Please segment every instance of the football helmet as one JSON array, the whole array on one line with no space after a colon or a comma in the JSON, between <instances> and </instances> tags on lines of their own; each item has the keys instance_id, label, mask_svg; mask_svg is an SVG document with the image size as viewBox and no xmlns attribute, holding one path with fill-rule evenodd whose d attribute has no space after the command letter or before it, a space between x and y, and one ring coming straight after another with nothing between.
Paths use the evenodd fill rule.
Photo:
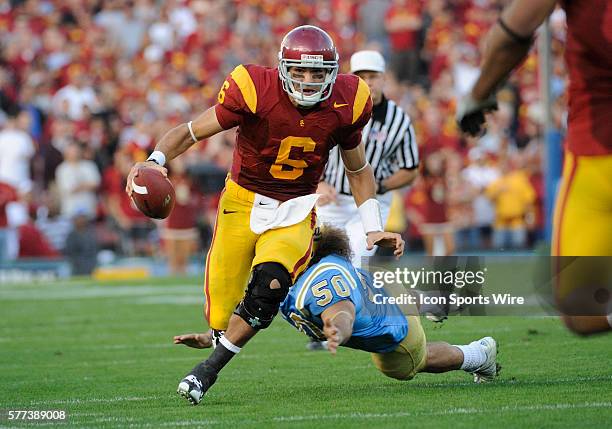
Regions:
<instances>
[{"instance_id":1,"label":"football helmet","mask_svg":"<svg viewBox=\"0 0 612 429\"><path fill-rule=\"evenodd\" d=\"M310 25L304 25L291 30L283 39L278 56L279 60L279 76L282 82L284 90L302 107L311 107L318 103L327 99L331 96L333 86L337 76L339 65L338 61L339 57L335 46L330 36L320 28ZM325 80L320 83L305 83L292 78L289 67L316 68L325 70ZM309 94L305 94L303 89L312 89L316 92Z\"/></svg>"}]
</instances>

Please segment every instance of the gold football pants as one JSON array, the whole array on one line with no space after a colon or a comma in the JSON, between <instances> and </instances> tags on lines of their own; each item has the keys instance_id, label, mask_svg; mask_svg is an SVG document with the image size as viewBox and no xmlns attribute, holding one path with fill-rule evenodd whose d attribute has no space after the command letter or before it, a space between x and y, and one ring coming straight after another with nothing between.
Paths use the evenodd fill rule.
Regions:
<instances>
[{"instance_id":1,"label":"gold football pants","mask_svg":"<svg viewBox=\"0 0 612 429\"><path fill-rule=\"evenodd\" d=\"M226 330L231 314L244 295L252 268L257 265L266 262L275 262L284 266L290 274L293 282L307 266L312 256L313 235L316 222L316 213L314 209L304 220L291 226L268 230L261 234L255 234L250 227L250 219L255 193L244 188L228 178L219 203L212 241L206 260L204 290L206 298L205 309L205 316L211 328L221 330Z\"/></svg>"}]
</instances>

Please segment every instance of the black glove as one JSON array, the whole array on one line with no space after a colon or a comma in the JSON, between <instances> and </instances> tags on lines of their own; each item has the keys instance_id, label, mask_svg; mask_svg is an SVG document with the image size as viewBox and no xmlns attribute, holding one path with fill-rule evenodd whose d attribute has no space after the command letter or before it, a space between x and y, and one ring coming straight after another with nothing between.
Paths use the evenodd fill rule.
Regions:
<instances>
[{"instance_id":1,"label":"black glove","mask_svg":"<svg viewBox=\"0 0 612 429\"><path fill-rule=\"evenodd\" d=\"M483 126L485 119L484 113L495 110L497 110L497 102L494 96L491 96L485 100L479 102L472 99L471 95L467 95L460 100L457 108L456 119L458 125L462 131L473 136L484 134L485 130Z\"/></svg>"}]
</instances>

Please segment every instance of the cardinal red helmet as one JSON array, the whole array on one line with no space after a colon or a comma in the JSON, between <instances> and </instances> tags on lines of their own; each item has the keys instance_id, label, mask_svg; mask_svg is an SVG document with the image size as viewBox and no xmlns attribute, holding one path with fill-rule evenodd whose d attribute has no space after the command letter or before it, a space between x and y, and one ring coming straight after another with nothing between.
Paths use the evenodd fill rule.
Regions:
<instances>
[{"instance_id":1,"label":"cardinal red helmet","mask_svg":"<svg viewBox=\"0 0 612 429\"><path fill-rule=\"evenodd\" d=\"M316 26L304 25L291 30L282 41L279 53L279 76L283 84L284 89L300 106L310 107L330 97L338 71L338 54L333 41L327 33ZM320 83L305 83L292 78L289 71L290 67L310 68L323 69L325 73L325 80ZM305 88L316 91L307 95L303 92Z\"/></svg>"}]
</instances>

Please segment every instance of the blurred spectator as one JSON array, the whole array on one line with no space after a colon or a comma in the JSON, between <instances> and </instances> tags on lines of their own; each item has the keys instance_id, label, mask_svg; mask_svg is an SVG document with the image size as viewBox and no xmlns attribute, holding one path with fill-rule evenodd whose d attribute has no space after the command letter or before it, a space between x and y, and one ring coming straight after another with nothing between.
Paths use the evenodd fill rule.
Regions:
<instances>
[{"instance_id":1,"label":"blurred spectator","mask_svg":"<svg viewBox=\"0 0 612 429\"><path fill-rule=\"evenodd\" d=\"M98 244L95 231L91 224L91 219L88 213L84 212L76 212L73 218L73 228L67 238L63 253L68 259L71 265L73 275L90 275L96 267L97 261Z\"/></svg>"},{"instance_id":2,"label":"blurred spectator","mask_svg":"<svg viewBox=\"0 0 612 429\"><path fill-rule=\"evenodd\" d=\"M487 129L487 133L479 139L478 146L490 153L503 155L508 149L514 149L516 145L512 138L510 130L511 130L513 115L512 108L508 103L500 102L498 108L498 112L492 117Z\"/></svg>"},{"instance_id":3,"label":"blurred spectator","mask_svg":"<svg viewBox=\"0 0 612 429\"><path fill-rule=\"evenodd\" d=\"M366 40L383 45L382 51L386 54L388 41L385 26L385 16L387 12L388 0L369 0L363 1L359 11L359 26L364 33Z\"/></svg>"},{"instance_id":4,"label":"blurred spectator","mask_svg":"<svg viewBox=\"0 0 612 429\"><path fill-rule=\"evenodd\" d=\"M424 183L421 177L418 177L405 195L404 202L404 208L408 225L406 232L407 238L407 243L406 247L411 251L420 251L424 249L423 239L420 228L424 221L426 199Z\"/></svg>"},{"instance_id":5,"label":"blurred spectator","mask_svg":"<svg viewBox=\"0 0 612 429\"><path fill-rule=\"evenodd\" d=\"M9 246L10 232L8 218L7 207L9 203L14 202L18 200L18 194L14 187L9 184L0 181L0 263L1 263L9 259Z\"/></svg>"},{"instance_id":6,"label":"blurred spectator","mask_svg":"<svg viewBox=\"0 0 612 429\"><path fill-rule=\"evenodd\" d=\"M524 248L527 241L527 226L533 223L533 205L535 201L536 195L527 175L522 168L520 154L514 154L502 161L502 171L501 176L490 184L486 190L486 194L493 202L495 206L495 220L493 236L493 245L496 249L509 248Z\"/></svg>"},{"instance_id":7,"label":"blurred spectator","mask_svg":"<svg viewBox=\"0 0 612 429\"><path fill-rule=\"evenodd\" d=\"M53 191L47 201L42 200L43 204L38 207L36 219L35 223L38 229L44 234L46 238L53 247L60 252L63 252L68 234L71 232L73 226L71 219L60 214L60 197L56 195L57 191Z\"/></svg>"},{"instance_id":8,"label":"blurred spectator","mask_svg":"<svg viewBox=\"0 0 612 429\"><path fill-rule=\"evenodd\" d=\"M391 5L387 11L385 18L385 28L389 36L392 56L391 60L393 69L398 79L402 81L416 82L419 72L420 65L419 46L420 42L419 38L423 23L421 15L421 1L413 0L392 0Z\"/></svg>"},{"instance_id":9,"label":"blurred spectator","mask_svg":"<svg viewBox=\"0 0 612 429\"><path fill-rule=\"evenodd\" d=\"M67 118L74 121L82 120L89 117L93 113L100 109L99 101L95 92L92 87L86 74L81 65L74 64L68 67L69 84L59 89L53 98L53 108L56 115Z\"/></svg>"},{"instance_id":10,"label":"blurred spectator","mask_svg":"<svg viewBox=\"0 0 612 429\"><path fill-rule=\"evenodd\" d=\"M475 47L465 43L454 47L453 52L458 57L454 60L453 73L453 79L455 84L454 93L455 97L461 97L469 92L479 76L478 59L478 53Z\"/></svg>"},{"instance_id":11,"label":"blurred spectator","mask_svg":"<svg viewBox=\"0 0 612 429\"><path fill-rule=\"evenodd\" d=\"M33 221L33 213L28 210L28 206L22 201L9 203L7 210L9 224L15 233L16 244L9 243L9 247L16 245L14 250L8 249L15 254L18 258L58 258L60 255L56 249L51 245ZM8 258L11 259L11 254Z\"/></svg>"},{"instance_id":12,"label":"blurred spectator","mask_svg":"<svg viewBox=\"0 0 612 429\"><path fill-rule=\"evenodd\" d=\"M423 240L426 253L431 256L445 256L453 254L455 250L454 232L454 228L448 217L448 185L444 174L446 161L442 152L434 152L424 159L424 164L422 176L424 199L424 210L422 218L422 222L419 227Z\"/></svg>"},{"instance_id":13,"label":"blurred spectator","mask_svg":"<svg viewBox=\"0 0 612 429\"><path fill-rule=\"evenodd\" d=\"M57 167L56 174L56 182L59 193L61 205L61 215L67 218L72 218L78 213L87 216L91 219L95 216L97 208L97 190L101 181L100 175L97 167L93 161L83 159L81 146L77 143L70 143L64 152L64 161Z\"/></svg>"},{"instance_id":14,"label":"blurred spectator","mask_svg":"<svg viewBox=\"0 0 612 429\"><path fill-rule=\"evenodd\" d=\"M137 53L140 49L146 32L146 24L137 11L130 2L112 0L103 2L103 9L95 15L94 22L104 28L111 38L112 42L120 46L122 55L130 57Z\"/></svg>"},{"instance_id":15,"label":"blurred spectator","mask_svg":"<svg viewBox=\"0 0 612 429\"><path fill-rule=\"evenodd\" d=\"M164 223L160 235L163 240L169 263L170 273L181 275L185 274L190 259L197 247L198 236L197 223L203 211L203 196L195 188L186 171L184 158L179 157L170 162L170 178L174 186L176 198L173 211Z\"/></svg>"},{"instance_id":16,"label":"blurred spectator","mask_svg":"<svg viewBox=\"0 0 612 429\"><path fill-rule=\"evenodd\" d=\"M490 163L486 154L480 147L473 147L468 153L469 164L461 173L463 178L472 191L472 198L471 202L473 214L472 221L465 232L471 249L477 249L483 247L488 247L492 227L495 217L495 209L491 201L485 192L488 186L499 177L500 173L498 169Z\"/></svg>"},{"instance_id":17,"label":"blurred spectator","mask_svg":"<svg viewBox=\"0 0 612 429\"><path fill-rule=\"evenodd\" d=\"M30 219L30 221L22 225L18 228L19 240L19 251L18 258L59 258L60 256L59 252L50 244L42 232L38 229L34 223Z\"/></svg>"},{"instance_id":18,"label":"blurred spectator","mask_svg":"<svg viewBox=\"0 0 612 429\"><path fill-rule=\"evenodd\" d=\"M417 134L422 135L423 147L422 152L424 157L431 153L439 151L459 151L460 141L454 128L448 126L445 122L446 118L443 115L443 108L442 104L432 103L425 106L420 117L422 119Z\"/></svg>"},{"instance_id":19,"label":"blurred spectator","mask_svg":"<svg viewBox=\"0 0 612 429\"><path fill-rule=\"evenodd\" d=\"M29 134L25 131L29 126L29 122L30 118L28 112L14 108L8 112L8 118L4 128L0 132L0 180L11 185L21 193L29 193L32 189L32 179L30 169L30 162L35 153L36 148L32 139Z\"/></svg>"}]
</instances>

